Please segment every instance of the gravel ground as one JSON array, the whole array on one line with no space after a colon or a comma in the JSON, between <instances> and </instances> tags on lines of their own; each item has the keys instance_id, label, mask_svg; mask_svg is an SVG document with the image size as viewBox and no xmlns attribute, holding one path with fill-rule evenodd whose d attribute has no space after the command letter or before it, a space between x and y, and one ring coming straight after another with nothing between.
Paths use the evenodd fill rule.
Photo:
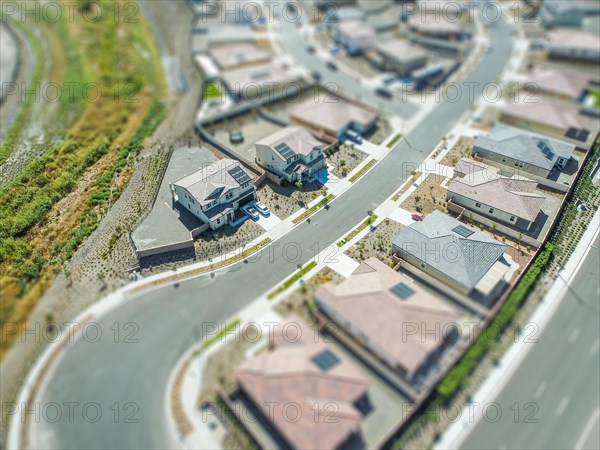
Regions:
<instances>
[{"instance_id":1,"label":"gravel ground","mask_svg":"<svg viewBox=\"0 0 600 450\"><path fill-rule=\"evenodd\" d=\"M370 257L375 257L389 265L393 263L391 253L392 241L404 226L390 219L386 219L378 225L374 231L369 233L353 246L345 252L346 255L360 262Z\"/></svg>"},{"instance_id":2,"label":"gravel ground","mask_svg":"<svg viewBox=\"0 0 600 450\"><path fill-rule=\"evenodd\" d=\"M444 157L441 162L441 164L449 166L454 167L460 158L465 157L470 157L474 142L474 138L470 137L462 136L458 141L448 152Z\"/></svg>"},{"instance_id":3,"label":"gravel ground","mask_svg":"<svg viewBox=\"0 0 600 450\"><path fill-rule=\"evenodd\" d=\"M433 211L438 210L447 213L446 204L446 199L447 191L440 186L445 177L435 174L429 174L421 184L401 205L402 208L412 212L416 211L427 215Z\"/></svg>"},{"instance_id":4,"label":"gravel ground","mask_svg":"<svg viewBox=\"0 0 600 450\"><path fill-rule=\"evenodd\" d=\"M327 157L328 163L334 167L333 174L339 178L346 176L342 173L349 173L367 158L368 154L356 148L350 144L345 143L340 145L339 150L334 153L334 154ZM342 171L343 166L346 168Z\"/></svg>"},{"instance_id":5,"label":"gravel ground","mask_svg":"<svg viewBox=\"0 0 600 450\"><path fill-rule=\"evenodd\" d=\"M342 282L344 277L339 274L335 271L327 267L325 267L286 298L278 303L275 307L275 311L283 317L287 317L291 314L296 314L308 324L311 325L315 324L316 322L311 312L314 307L315 292L320 285L332 281L338 284Z\"/></svg>"}]
</instances>

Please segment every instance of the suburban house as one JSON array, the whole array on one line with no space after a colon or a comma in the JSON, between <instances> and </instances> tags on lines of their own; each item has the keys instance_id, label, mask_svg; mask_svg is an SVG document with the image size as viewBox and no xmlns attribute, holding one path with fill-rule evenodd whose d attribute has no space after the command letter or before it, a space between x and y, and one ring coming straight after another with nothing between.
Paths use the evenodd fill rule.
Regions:
<instances>
[{"instance_id":1,"label":"suburban house","mask_svg":"<svg viewBox=\"0 0 600 450\"><path fill-rule=\"evenodd\" d=\"M478 135L475 139L472 152L473 156L492 162L498 163L508 167L547 179L551 172L563 170L572 157L575 145L558 140L530 133L520 129L497 123L489 134Z\"/></svg>"},{"instance_id":2,"label":"suburban house","mask_svg":"<svg viewBox=\"0 0 600 450\"><path fill-rule=\"evenodd\" d=\"M325 145L312 136L309 132L302 128L294 126L290 126L282 129L256 142L256 161L262 166L279 177L284 179L288 182L306 181L312 178L318 170L326 166L324 151Z\"/></svg>"},{"instance_id":3,"label":"suburban house","mask_svg":"<svg viewBox=\"0 0 600 450\"><path fill-rule=\"evenodd\" d=\"M395 39L375 45L375 53L380 57L375 60L370 57L372 63L380 70L387 71L392 71L403 77L411 74L413 70L423 67L426 63L428 58L427 52L420 46L401 39Z\"/></svg>"},{"instance_id":4,"label":"suburban house","mask_svg":"<svg viewBox=\"0 0 600 450\"><path fill-rule=\"evenodd\" d=\"M600 36L596 33L584 30L568 28L556 28L548 31L546 38L546 47L550 58L586 61L592 63L597 63L600 58Z\"/></svg>"},{"instance_id":5,"label":"suburban house","mask_svg":"<svg viewBox=\"0 0 600 450\"><path fill-rule=\"evenodd\" d=\"M406 276L392 269L376 258L372 257L362 262L356 270L339 285L332 282L323 285L316 291L316 303L321 311L392 368L410 380L414 380L419 374L426 374L446 347L449 342L455 340L459 315L456 310L416 283ZM417 325L415 330L413 324Z\"/></svg>"},{"instance_id":6,"label":"suburban house","mask_svg":"<svg viewBox=\"0 0 600 450\"><path fill-rule=\"evenodd\" d=\"M256 64L224 71L221 76L223 82L227 87L229 92L234 96L237 101L244 99L251 101L257 101L268 98L272 101L275 97L293 90L289 88L295 87L299 89L304 86L304 80L301 74L281 65L270 62L266 63Z\"/></svg>"},{"instance_id":7,"label":"suburban house","mask_svg":"<svg viewBox=\"0 0 600 450\"><path fill-rule=\"evenodd\" d=\"M220 70L227 70L246 66L254 64L267 63L271 60L271 54L267 51L259 48L256 44L249 42L241 42L232 44L211 47L208 51L208 53Z\"/></svg>"},{"instance_id":8,"label":"suburban house","mask_svg":"<svg viewBox=\"0 0 600 450\"><path fill-rule=\"evenodd\" d=\"M536 192L537 182L467 158L461 158L454 168L454 177L447 185L447 200L452 202L476 213L493 219L499 222L521 230L529 230L539 214L546 197Z\"/></svg>"},{"instance_id":9,"label":"suburban house","mask_svg":"<svg viewBox=\"0 0 600 450\"><path fill-rule=\"evenodd\" d=\"M361 20L347 20L332 25L332 36L335 42L345 48L350 56L356 56L373 47L377 41L377 35L374 30Z\"/></svg>"},{"instance_id":10,"label":"suburban house","mask_svg":"<svg viewBox=\"0 0 600 450\"><path fill-rule=\"evenodd\" d=\"M409 32L422 36L433 38L460 41L464 36L460 17L452 17L447 14L422 14L418 13L409 17L406 24Z\"/></svg>"},{"instance_id":11,"label":"suburban house","mask_svg":"<svg viewBox=\"0 0 600 450\"><path fill-rule=\"evenodd\" d=\"M320 138L328 142L334 142L344 137L346 131L352 130L361 135L365 134L373 128L379 117L379 113L374 109L357 103L351 102L338 98L321 98L317 99L311 99L300 104L292 111L290 118L293 122L312 130Z\"/></svg>"},{"instance_id":12,"label":"suburban house","mask_svg":"<svg viewBox=\"0 0 600 450\"><path fill-rule=\"evenodd\" d=\"M171 184L171 190L174 200L214 230L221 227L233 219L236 211L245 204L255 200L255 188L251 177L239 162L229 159L223 159L199 170Z\"/></svg>"},{"instance_id":13,"label":"suburban house","mask_svg":"<svg viewBox=\"0 0 600 450\"><path fill-rule=\"evenodd\" d=\"M416 222L402 229L392 243L393 254L428 275L466 295L477 293L488 297L504 282L504 275L508 272L510 267L503 256L507 246L484 234L439 211L434 211L421 222Z\"/></svg>"},{"instance_id":14,"label":"suburban house","mask_svg":"<svg viewBox=\"0 0 600 450\"><path fill-rule=\"evenodd\" d=\"M587 151L592 145L600 128L599 119L584 114L581 105L570 102L562 102L544 97L539 97L525 101L508 103L502 108L501 119L504 123L549 136L575 144L577 148Z\"/></svg>"},{"instance_id":15,"label":"suburban house","mask_svg":"<svg viewBox=\"0 0 600 450\"><path fill-rule=\"evenodd\" d=\"M347 448L352 438L360 434L360 427L364 416L360 405L368 401L367 392L369 383L367 378L330 345L315 337L314 331L296 315L273 327L272 349L261 352L242 363L234 373L241 392L260 410L264 417L281 436L290 449L336 449ZM315 403L320 409L330 402L336 405L335 420L315 420ZM286 405L295 404L294 413L297 417L296 421L289 420L284 411ZM270 413L269 405L280 405Z\"/></svg>"},{"instance_id":16,"label":"suburban house","mask_svg":"<svg viewBox=\"0 0 600 450\"><path fill-rule=\"evenodd\" d=\"M559 69L555 67L547 65L535 65L525 78L527 81L522 84L533 92L543 95L555 97L559 99L578 102L581 102L586 96L590 87L590 77L580 72L566 69Z\"/></svg>"},{"instance_id":17,"label":"suburban house","mask_svg":"<svg viewBox=\"0 0 600 450\"><path fill-rule=\"evenodd\" d=\"M595 17L600 16L600 3L596 0L552 0L543 2L537 17L539 18L543 25L548 28L553 27L570 27L579 28L583 26L586 18Z\"/></svg>"}]
</instances>

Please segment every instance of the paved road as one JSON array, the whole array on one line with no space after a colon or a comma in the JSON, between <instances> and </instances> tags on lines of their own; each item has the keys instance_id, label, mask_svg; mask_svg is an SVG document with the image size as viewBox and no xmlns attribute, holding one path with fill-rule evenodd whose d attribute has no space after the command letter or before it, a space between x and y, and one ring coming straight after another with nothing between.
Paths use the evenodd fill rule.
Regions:
<instances>
[{"instance_id":1,"label":"paved road","mask_svg":"<svg viewBox=\"0 0 600 450\"><path fill-rule=\"evenodd\" d=\"M298 63L310 70L319 72L323 77L322 83L331 83L339 89L340 93L356 98L360 98L361 101L400 117L408 119L418 111L418 106L413 103L403 102L396 100L389 100L375 94L372 88L367 88L356 80L338 71L333 71L326 67L326 62L321 59L314 54L310 54L306 49L306 43L302 36L301 31L292 21L280 20L281 32L280 34L282 43L288 53L293 56Z\"/></svg>"},{"instance_id":2,"label":"paved road","mask_svg":"<svg viewBox=\"0 0 600 450\"><path fill-rule=\"evenodd\" d=\"M539 337L539 341L531 351L496 399L503 412L501 419L495 423L482 420L462 444L463 449L600 449L600 443L600 280L600 254L598 249L600 238L596 238L593 246L554 315ZM519 404L519 416L516 422L514 408L509 407ZM527 414L531 414L530 419L538 422L526 421ZM494 417L491 410L490 417Z\"/></svg>"},{"instance_id":3,"label":"paved road","mask_svg":"<svg viewBox=\"0 0 600 450\"><path fill-rule=\"evenodd\" d=\"M104 316L98 324L104 332L98 343L79 340L68 348L57 369L47 381L38 399L42 407L50 403L79 402L80 406L91 405L86 417L76 410L72 420L65 414L53 423L47 418L32 423L32 448L158 448L173 447L165 415L165 389L170 372L181 355L198 339L202 322L223 321L295 270L296 265L313 257L316 244L321 248L334 241L353 224L357 223L372 209L392 194L414 169L451 129L470 105L467 95L455 102L443 102L407 136L411 146L404 141L381 163L341 197L333 202L330 210L317 213L312 220L299 226L263 253L259 261L238 264L211 277L204 276L180 282L179 288L168 286L146 293ZM466 81L484 83L494 81L507 62L512 48L509 29L504 24L491 28L491 38L496 50L478 65ZM298 261L285 261L281 248L299 245L303 253ZM135 336L137 343L124 343L124 325L132 321L140 327ZM96 407L92 402L100 404L103 415L95 424L91 420ZM133 416L138 423L124 423L124 413L133 413L137 405L138 411ZM122 331L116 344L112 327L117 322ZM109 409L117 401L121 415L115 417L115 408ZM476 90L479 97L483 85ZM132 402L125 411L126 402Z\"/></svg>"}]
</instances>

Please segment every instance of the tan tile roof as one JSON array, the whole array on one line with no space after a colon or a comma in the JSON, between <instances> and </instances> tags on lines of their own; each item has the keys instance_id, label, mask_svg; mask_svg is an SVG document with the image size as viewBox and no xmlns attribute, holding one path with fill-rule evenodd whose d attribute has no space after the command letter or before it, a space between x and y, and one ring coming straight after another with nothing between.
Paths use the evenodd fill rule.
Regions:
<instances>
[{"instance_id":1,"label":"tan tile roof","mask_svg":"<svg viewBox=\"0 0 600 450\"><path fill-rule=\"evenodd\" d=\"M405 276L395 271L376 258L369 258L360 264L351 276L338 285L331 283L321 286L316 293L317 300L334 311L345 321L349 322L355 328L368 337L369 341L392 356L399 366L412 373L424 363L430 354L442 344L444 335L450 331L444 327L457 321L459 317L459 313L446 303ZM415 292L404 300L390 290L402 282ZM418 332L414 334L406 332L413 324L418 328ZM424 330L435 332L425 335Z\"/></svg>"},{"instance_id":2,"label":"tan tile roof","mask_svg":"<svg viewBox=\"0 0 600 450\"><path fill-rule=\"evenodd\" d=\"M535 97L522 102L512 103L505 106L504 110L504 114L514 116L530 122L536 122L566 131L571 127L579 129L586 128L584 120L579 111L579 106L574 104L554 102L543 97Z\"/></svg>"},{"instance_id":3,"label":"tan tile roof","mask_svg":"<svg viewBox=\"0 0 600 450\"><path fill-rule=\"evenodd\" d=\"M312 124L316 127L322 127L336 132L345 127L351 122L357 122L364 126L371 123L378 117L378 113L373 109L353 103L347 102L341 99L335 99L327 98L323 95L317 100L310 99L296 107L292 112L291 117L307 123Z\"/></svg>"},{"instance_id":4,"label":"tan tile roof","mask_svg":"<svg viewBox=\"0 0 600 450\"><path fill-rule=\"evenodd\" d=\"M274 327L273 338L274 350L265 351L246 361L236 370L236 378L240 386L265 413L269 413L268 403L277 402L281 406L272 413L272 423L293 447L299 449L334 449L344 442L360 425L362 418L360 411L353 404L367 391L368 381L365 376L311 330L308 325L296 316L292 316L284 323ZM330 350L340 361L327 371L322 370L312 359L326 350ZM315 421L315 402L323 409L328 402L336 403L338 410L335 415L335 421L324 421L327 414L324 410ZM298 421L288 420L282 411L284 406L294 403L299 406L301 413ZM290 415L296 412L294 408L290 408Z\"/></svg>"},{"instance_id":5,"label":"tan tile roof","mask_svg":"<svg viewBox=\"0 0 600 450\"><path fill-rule=\"evenodd\" d=\"M271 54L264 50L258 48L254 43L246 42L217 46L212 46L208 51L209 54L213 59L223 70L243 64L248 64L269 61L271 58Z\"/></svg>"},{"instance_id":6,"label":"tan tile roof","mask_svg":"<svg viewBox=\"0 0 600 450\"><path fill-rule=\"evenodd\" d=\"M526 219L531 222L535 221L544 202L546 197L536 192L537 182L524 177L503 175L499 169L467 158L461 158L455 168L455 174L461 174L465 177L456 177L448 185L449 193L455 193L513 215Z\"/></svg>"},{"instance_id":7,"label":"tan tile roof","mask_svg":"<svg viewBox=\"0 0 600 450\"><path fill-rule=\"evenodd\" d=\"M410 61L415 59L426 58L428 53L422 47L400 39L394 39L377 45L377 50L388 57L394 58L401 61Z\"/></svg>"},{"instance_id":8,"label":"tan tile roof","mask_svg":"<svg viewBox=\"0 0 600 450\"><path fill-rule=\"evenodd\" d=\"M600 36L597 34L589 31L572 28L555 28L548 31L547 36L550 46L556 48L564 48L569 49L573 48L591 50L600 50Z\"/></svg>"},{"instance_id":9,"label":"tan tile roof","mask_svg":"<svg viewBox=\"0 0 600 450\"><path fill-rule=\"evenodd\" d=\"M528 76L528 83L532 83L541 89L558 94L568 96L574 98L578 98L589 85L589 77L579 72L559 69L550 66L542 65L536 65Z\"/></svg>"}]
</instances>

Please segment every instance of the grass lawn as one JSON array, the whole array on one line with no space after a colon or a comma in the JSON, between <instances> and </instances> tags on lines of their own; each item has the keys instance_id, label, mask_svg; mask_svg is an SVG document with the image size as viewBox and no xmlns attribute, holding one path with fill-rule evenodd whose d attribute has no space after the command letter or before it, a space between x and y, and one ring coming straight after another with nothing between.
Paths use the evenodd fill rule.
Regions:
<instances>
[{"instance_id":1,"label":"grass lawn","mask_svg":"<svg viewBox=\"0 0 600 450\"><path fill-rule=\"evenodd\" d=\"M116 20L109 14L92 23L86 19L82 11L76 8L72 18L57 21L41 17L38 26L44 31L51 54L60 60L60 67L53 67L49 78L54 82L76 83L80 86L92 82L105 94L91 102L82 89L77 89L56 106L62 115L75 115L64 124L64 139L47 148L42 155L29 161L13 182L0 190L0 296L3 300L0 312L0 325L24 323L40 297L51 283L55 275L65 269L71 257L81 244L97 227L102 217L119 197L131 177L134 157L142 148L146 137L150 136L161 121L164 113L161 99L167 94L159 52L148 25L141 14L132 24ZM100 0L102 8L114 8L114 1ZM1 342L0 355L8 349L11 340ZM116 86L124 87L116 101L114 95ZM134 87L134 91L126 90L124 86Z\"/></svg>"},{"instance_id":2,"label":"grass lawn","mask_svg":"<svg viewBox=\"0 0 600 450\"><path fill-rule=\"evenodd\" d=\"M209 82L206 86L204 94L204 100L210 100L216 98L220 98L222 97L222 93L218 85L214 82Z\"/></svg>"},{"instance_id":3,"label":"grass lawn","mask_svg":"<svg viewBox=\"0 0 600 450\"><path fill-rule=\"evenodd\" d=\"M600 90L596 89L593 89L588 93L593 97L594 101L593 106L596 108L600 109Z\"/></svg>"}]
</instances>

